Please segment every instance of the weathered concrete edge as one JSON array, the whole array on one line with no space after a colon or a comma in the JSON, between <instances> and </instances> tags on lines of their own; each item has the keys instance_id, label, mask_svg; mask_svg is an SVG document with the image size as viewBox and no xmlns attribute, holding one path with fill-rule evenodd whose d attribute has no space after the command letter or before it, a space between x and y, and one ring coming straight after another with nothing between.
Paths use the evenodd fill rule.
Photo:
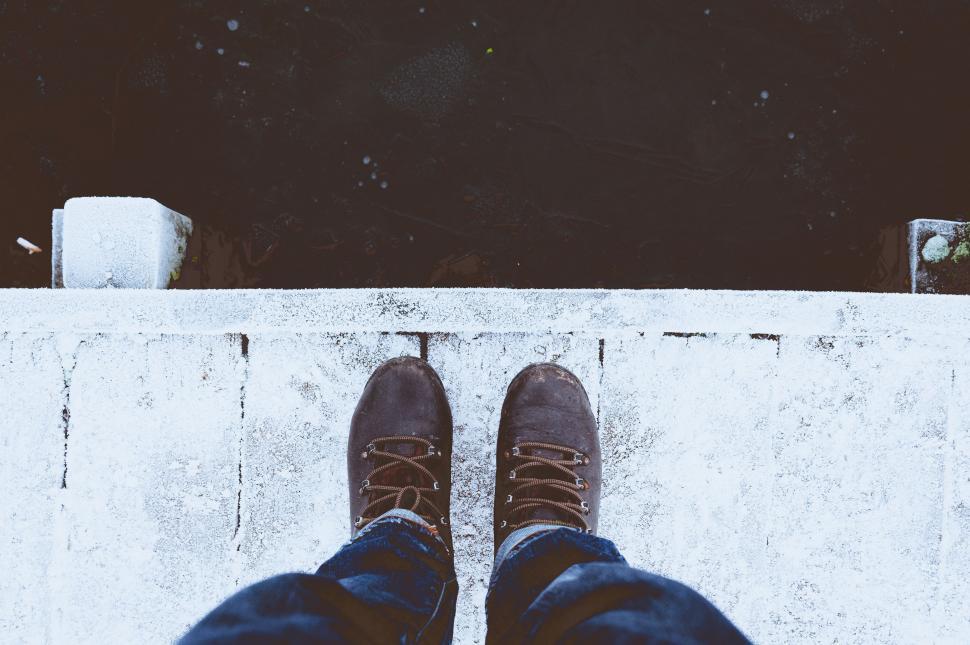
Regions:
<instances>
[{"instance_id":1,"label":"weathered concrete edge","mask_svg":"<svg viewBox=\"0 0 970 645\"><path fill-rule=\"evenodd\" d=\"M81 290L0 290L0 330L9 332L140 333L216 333L408 331L421 332L497 331L501 332L576 331L595 333L613 331L650 331L827 335L948 334L967 336L970 329L970 296L856 293L671 290L372 289L282 290Z\"/></svg>"}]
</instances>

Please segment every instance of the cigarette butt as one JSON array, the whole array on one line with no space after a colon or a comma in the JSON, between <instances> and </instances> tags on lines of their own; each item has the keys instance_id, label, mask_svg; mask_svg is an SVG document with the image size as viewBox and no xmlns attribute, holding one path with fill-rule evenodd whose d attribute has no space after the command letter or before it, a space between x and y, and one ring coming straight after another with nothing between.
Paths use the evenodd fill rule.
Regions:
<instances>
[{"instance_id":1,"label":"cigarette butt","mask_svg":"<svg viewBox=\"0 0 970 645\"><path fill-rule=\"evenodd\" d=\"M21 237L17 237L17 242L20 246L27 250L29 254L41 253L42 249L36 245L25 239Z\"/></svg>"}]
</instances>

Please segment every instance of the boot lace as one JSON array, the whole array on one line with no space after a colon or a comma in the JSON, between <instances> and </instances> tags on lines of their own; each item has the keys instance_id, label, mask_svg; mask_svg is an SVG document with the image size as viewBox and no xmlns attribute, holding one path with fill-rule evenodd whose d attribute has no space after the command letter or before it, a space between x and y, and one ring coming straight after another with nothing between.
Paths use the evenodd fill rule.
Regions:
<instances>
[{"instance_id":1,"label":"boot lace","mask_svg":"<svg viewBox=\"0 0 970 645\"><path fill-rule=\"evenodd\" d=\"M371 496L371 500L354 522L356 528L362 528L390 509L405 508L417 514L432 526L449 524L447 519L433 501L432 496L442 488L432 472L421 462L441 458L441 452L429 440L412 436L389 436L372 439L361 454L362 458L375 460L375 467L360 484L359 494ZM421 475L415 481L430 482L427 486L414 485L396 486L385 483L377 483L379 474L398 468L412 469ZM415 444L424 450L413 456L407 456L382 449L389 443ZM385 493L374 498L373 493Z\"/></svg>"},{"instance_id":2,"label":"boot lace","mask_svg":"<svg viewBox=\"0 0 970 645\"><path fill-rule=\"evenodd\" d=\"M506 518L500 526L512 530L536 524L551 524L576 528L590 533L591 528L585 517L590 513L589 505L583 500L581 492L589 489L589 483L574 471L575 467L589 464L589 457L570 447L538 442L524 442L515 445L505 453L506 458L520 462L508 472L508 479L517 483L506 498ZM523 517L523 512L542 508L560 511L565 520L561 520L531 517L515 523L513 519ZM527 452L535 449L542 449L563 454L564 459L552 459ZM528 471L530 475L540 473L545 476L521 476Z\"/></svg>"}]
</instances>

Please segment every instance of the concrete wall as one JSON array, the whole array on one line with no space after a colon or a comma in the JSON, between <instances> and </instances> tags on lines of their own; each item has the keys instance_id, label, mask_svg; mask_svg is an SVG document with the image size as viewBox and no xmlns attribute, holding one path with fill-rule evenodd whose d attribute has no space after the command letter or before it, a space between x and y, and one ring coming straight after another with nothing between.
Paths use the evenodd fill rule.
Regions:
<instances>
[{"instance_id":1,"label":"concrete wall","mask_svg":"<svg viewBox=\"0 0 970 645\"><path fill-rule=\"evenodd\" d=\"M0 292L0 485L6 493L0 503L0 631L10 642L168 642L238 586L284 570L312 570L348 537L344 444L354 403L371 370L389 356L423 355L439 370L450 396L456 423L453 514L461 589L456 635L460 642L480 642L485 624L482 608L491 555L492 454L504 388L522 365L554 359L578 373L598 413L606 461L601 533L615 541L632 564L682 580L708 596L760 643L967 641L970 637L970 330L970 297L776 292L427 290L219 291L36 290Z\"/></svg>"}]
</instances>

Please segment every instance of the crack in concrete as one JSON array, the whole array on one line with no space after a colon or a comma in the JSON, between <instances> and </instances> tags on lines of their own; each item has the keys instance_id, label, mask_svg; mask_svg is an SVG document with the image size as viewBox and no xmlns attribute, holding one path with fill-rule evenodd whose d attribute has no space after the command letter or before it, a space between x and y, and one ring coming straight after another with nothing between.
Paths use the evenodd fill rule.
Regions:
<instances>
[{"instance_id":1,"label":"crack in concrete","mask_svg":"<svg viewBox=\"0 0 970 645\"><path fill-rule=\"evenodd\" d=\"M419 354L421 359L427 361L428 359L428 350L430 333L424 332L408 332L400 331L396 333L400 336L419 338Z\"/></svg>"},{"instance_id":2,"label":"crack in concrete","mask_svg":"<svg viewBox=\"0 0 970 645\"><path fill-rule=\"evenodd\" d=\"M675 337L688 339L692 337L699 337L706 338L710 336L710 334L702 332L671 332L663 332L663 336L668 337Z\"/></svg>"},{"instance_id":3,"label":"crack in concrete","mask_svg":"<svg viewBox=\"0 0 970 645\"><path fill-rule=\"evenodd\" d=\"M239 343L239 350L242 361L242 371L239 388L239 421L236 463L237 463L237 488L235 521L230 541L229 566L229 573L235 587L239 586L242 572L241 551L244 534L242 523L243 512L242 508L244 480L244 465L246 437L246 427L245 423L248 383L250 376L250 358L249 354L250 340L246 333L228 334L228 339Z\"/></svg>"},{"instance_id":4,"label":"crack in concrete","mask_svg":"<svg viewBox=\"0 0 970 645\"><path fill-rule=\"evenodd\" d=\"M597 426L602 434L601 415L601 405L605 367L605 338L600 338L598 344L598 360L599 364L598 373L598 385L596 411L596 416Z\"/></svg>"},{"instance_id":5,"label":"crack in concrete","mask_svg":"<svg viewBox=\"0 0 970 645\"><path fill-rule=\"evenodd\" d=\"M69 379L65 379L63 392L65 390L64 404L62 408L62 421L64 442L63 459L63 467L61 485L62 490L67 488L68 456L69 429L70 415L70 386Z\"/></svg>"},{"instance_id":6,"label":"crack in concrete","mask_svg":"<svg viewBox=\"0 0 970 645\"><path fill-rule=\"evenodd\" d=\"M71 409L70 403L71 393L71 384L74 370L77 364L78 355L81 347L86 341L80 340L69 355L70 367L66 366L64 358L57 349L60 358L63 382L61 391L62 403L61 416L64 445L63 452L63 465L60 489L67 489L68 461Z\"/></svg>"},{"instance_id":7,"label":"crack in concrete","mask_svg":"<svg viewBox=\"0 0 970 645\"><path fill-rule=\"evenodd\" d=\"M760 333L751 333L749 335L751 339L758 340L764 340L774 342L776 345L776 358L780 356L780 335L776 334Z\"/></svg>"},{"instance_id":8,"label":"crack in concrete","mask_svg":"<svg viewBox=\"0 0 970 645\"><path fill-rule=\"evenodd\" d=\"M238 444L238 480L236 518L232 539L236 541L239 535L241 523L241 506L243 487L243 459L245 432L245 414L246 392L249 376L249 339L247 334L239 334L240 350L244 365L243 370L243 377L240 384L240 432ZM242 544L237 544L237 552Z\"/></svg>"}]
</instances>

